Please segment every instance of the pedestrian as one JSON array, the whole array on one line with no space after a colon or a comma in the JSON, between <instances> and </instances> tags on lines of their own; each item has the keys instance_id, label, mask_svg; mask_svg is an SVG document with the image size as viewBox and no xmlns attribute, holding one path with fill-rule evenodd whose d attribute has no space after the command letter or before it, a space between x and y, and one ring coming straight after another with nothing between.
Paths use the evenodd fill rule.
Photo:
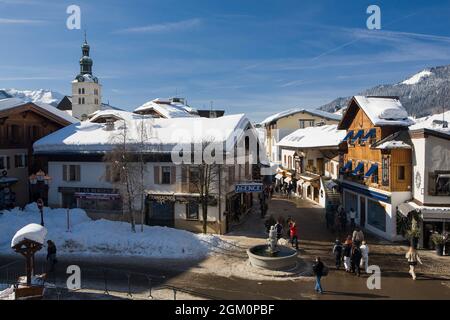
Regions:
<instances>
[{"instance_id":1,"label":"pedestrian","mask_svg":"<svg viewBox=\"0 0 450 320\"><path fill-rule=\"evenodd\" d=\"M314 264L313 265L313 272L316 277L315 290L315 291L321 293L319 294L323 294L324 291L321 284L321 278L326 275L326 268L324 264L322 262L320 258L321 257L316 257L316 260Z\"/></svg>"},{"instance_id":2,"label":"pedestrian","mask_svg":"<svg viewBox=\"0 0 450 320\"><path fill-rule=\"evenodd\" d=\"M280 219L279 218L276 224L275 223L275 228L277 232L277 237L278 241L282 236L283 230L283 225Z\"/></svg>"},{"instance_id":3,"label":"pedestrian","mask_svg":"<svg viewBox=\"0 0 450 320\"><path fill-rule=\"evenodd\" d=\"M342 209L339 216L340 223L341 227L340 228L342 232L345 232L346 230L347 221L347 217L346 213L344 209Z\"/></svg>"},{"instance_id":4,"label":"pedestrian","mask_svg":"<svg viewBox=\"0 0 450 320\"><path fill-rule=\"evenodd\" d=\"M266 232L269 233L271 226L275 225L276 223L276 221L272 215L270 215L268 219L265 222Z\"/></svg>"},{"instance_id":5,"label":"pedestrian","mask_svg":"<svg viewBox=\"0 0 450 320\"><path fill-rule=\"evenodd\" d=\"M366 242L366 241L363 240L361 245L360 248L361 253L362 257L360 266L363 267L364 265L364 269L367 274L368 272L368 265L369 251L369 247Z\"/></svg>"},{"instance_id":6,"label":"pedestrian","mask_svg":"<svg viewBox=\"0 0 450 320\"><path fill-rule=\"evenodd\" d=\"M350 222L351 230L354 230L355 226L356 213L354 209L352 208L351 208L349 213L350 217Z\"/></svg>"},{"instance_id":7,"label":"pedestrian","mask_svg":"<svg viewBox=\"0 0 450 320\"><path fill-rule=\"evenodd\" d=\"M422 263L422 262L419 255L414 247L410 246L409 250L406 254L405 257L407 260L409 264L409 273L412 277L413 280L416 280L416 276L415 269L418 261L421 265Z\"/></svg>"},{"instance_id":8,"label":"pedestrian","mask_svg":"<svg viewBox=\"0 0 450 320\"><path fill-rule=\"evenodd\" d=\"M343 248L342 244L339 239L336 239L334 246L332 251L335 257L335 261L336 269L339 270L341 263Z\"/></svg>"},{"instance_id":9,"label":"pedestrian","mask_svg":"<svg viewBox=\"0 0 450 320\"><path fill-rule=\"evenodd\" d=\"M351 236L350 238L346 238L348 239L344 242L343 251L343 257L345 270L346 272L350 272L351 268L351 263L350 265L351 259L351 255L352 245Z\"/></svg>"},{"instance_id":10,"label":"pedestrian","mask_svg":"<svg viewBox=\"0 0 450 320\"><path fill-rule=\"evenodd\" d=\"M48 267L47 268L49 272L53 272L54 271L54 267L57 262L56 255L57 249L56 251L56 246L54 242L50 240L47 240L47 255L46 259L48 264Z\"/></svg>"},{"instance_id":11,"label":"pedestrian","mask_svg":"<svg viewBox=\"0 0 450 320\"><path fill-rule=\"evenodd\" d=\"M360 266L362 255L358 245L353 244L352 248L351 259L351 272L356 274L359 278L360 274Z\"/></svg>"},{"instance_id":12,"label":"pedestrian","mask_svg":"<svg viewBox=\"0 0 450 320\"><path fill-rule=\"evenodd\" d=\"M297 230L296 223L292 221L290 225L289 232L290 230L290 234L291 244L293 248L295 243L296 250L298 250L299 249L298 244L298 235Z\"/></svg>"},{"instance_id":13,"label":"pedestrian","mask_svg":"<svg viewBox=\"0 0 450 320\"><path fill-rule=\"evenodd\" d=\"M360 228L358 227L356 227L353 232L352 237L352 242L356 244L355 245L359 246L364 239L364 235Z\"/></svg>"}]
</instances>

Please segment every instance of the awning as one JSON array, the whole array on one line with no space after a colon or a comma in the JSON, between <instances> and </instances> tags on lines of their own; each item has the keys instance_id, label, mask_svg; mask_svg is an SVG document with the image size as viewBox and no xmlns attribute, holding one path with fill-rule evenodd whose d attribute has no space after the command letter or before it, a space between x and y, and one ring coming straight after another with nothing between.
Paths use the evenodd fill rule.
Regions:
<instances>
[{"instance_id":1,"label":"awning","mask_svg":"<svg viewBox=\"0 0 450 320\"><path fill-rule=\"evenodd\" d=\"M82 199L101 200L111 200L120 199L120 194L115 194L95 193L86 193L78 192L74 194L76 198Z\"/></svg>"},{"instance_id":2,"label":"awning","mask_svg":"<svg viewBox=\"0 0 450 320\"><path fill-rule=\"evenodd\" d=\"M364 130L360 129L362 130L358 130L358 132L356 134L351 140L352 143L355 143L357 139L358 139L362 137L364 133Z\"/></svg>"},{"instance_id":3,"label":"awning","mask_svg":"<svg viewBox=\"0 0 450 320\"><path fill-rule=\"evenodd\" d=\"M341 172L344 172L348 170L351 170L352 166L352 161L350 160L343 166L345 167L341 168Z\"/></svg>"},{"instance_id":4,"label":"awning","mask_svg":"<svg viewBox=\"0 0 450 320\"><path fill-rule=\"evenodd\" d=\"M348 132L342 141L344 142L352 138L354 132L355 131L352 130L348 131Z\"/></svg>"},{"instance_id":5,"label":"awning","mask_svg":"<svg viewBox=\"0 0 450 320\"><path fill-rule=\"evenodd\" d=\"M352 175L357 175L362 171L364 167L364 163L363 162L359 162L355 169L353 170Z\"/></svg>"},{"instance_id":6,"label":"awning","mask_svg":"<svg viewBox=\"0 0 450 320\"><path fill-rule=\"evenodd\" d=\"M375 137L376 133L376 129L375 128L371 128L373 129L370 129L367 133L361 140L363 142L364 142L371 138Z\"/></svg>"},{"instance_id":7,"label":"awning","mask_svg":"<svg viewBox=\"0 0 450 320\"><path fill-rule=\"evenodd\" d=\"M372 165L369 170L368 170L364 176L364 178L368 178L376 172L377 172L378 169L378 165L376 164L372 164Z\"/></svg>"},{"instance_id":8,"label":"awning","mask_svg":"<svg viewBox=\"0 0 450 320\"><path fill-rule=\"evenodd\" d=\"M403 216L408 217L408 214L411 212L416 211L416 208L409 203L400 203L397 208L398 212L402 214Z\"/></svg>"},{"instance_id":9,"label":"awning","mask_svg":"<svg viewBox=\"0 0 450 320\"><path fill-rule=\"evenodd\" d=\"M421 210L423 220L426 221L450 221L450 208L431 208L423 207Z\"/></svg>"}]
</instances>

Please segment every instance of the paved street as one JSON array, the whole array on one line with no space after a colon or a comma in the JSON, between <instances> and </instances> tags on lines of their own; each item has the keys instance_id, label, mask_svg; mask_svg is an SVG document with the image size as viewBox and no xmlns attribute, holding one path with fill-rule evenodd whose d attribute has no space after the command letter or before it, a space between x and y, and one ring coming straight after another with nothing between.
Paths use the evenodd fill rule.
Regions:
<instances>
[{"instance_id":1,"label":"paved street","mask_svg":"<svg viewBox=\"0 0 450 320\"><path fill-rule=\"evenodd\" d=\"M367 235L371 251L370 263L379 265L382 271L381 290L368 290L366 286L366 275L359 278L341 271L331 270L329 276L324 279L323 283L326 294L314 294L312 278L278 279L248 279L245 274L227 274L218 269L226 269L231 264L245 264L245 250L248 246L265 242L263 219L254 214L249 217L230 234L224 237L236 242L236 251L218 255L199 261L181 261L123 257L105 258L75 258L61 257L56 277L50 278L59 285L63 285L66 279L65 268L67 264L76 264L81 267L83 288L103 291L105 274L109 291L120 291L125 298L128 290L128 279L130 279L130 289L134 298L146 298L149 286L147 276L153 276L153 284L163 284L192 290L203 298L240 299L420 299L450 299L450 282L448 278L449 257L436 258L432 252L422 253L424 266L418 268L418 280L412 281L407 272L408 266L404 258L405 247L385 243ZM292 216L298 225L300 240L300 259L309 264L315 255L320 255L327 265L332 266L331 246L335 236L325 229L324 210L308 201L276 198L270 201L269 214L275 215ZM0 266L13 261L20 261L12 267L17 274L23 269L21 256L0 256Z\"/></svg>"}]
</instances>

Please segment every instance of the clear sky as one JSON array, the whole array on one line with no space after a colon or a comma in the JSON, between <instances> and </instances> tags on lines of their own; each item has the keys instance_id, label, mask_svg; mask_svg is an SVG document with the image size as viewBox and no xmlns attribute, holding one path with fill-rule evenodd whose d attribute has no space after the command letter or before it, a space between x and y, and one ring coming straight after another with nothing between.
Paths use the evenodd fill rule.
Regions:
<instances>
[{"instance_id":1,"label":"clear sky","mask_svg":"<svg viewBox=\"0 0 450 320\"><path fill-rule=\"evenodd\" d=\"M223 108L228 113L245 113L255 122L275 112L294 107L314 108L339 96L348 96L378 84L398 82L427 67L450 64L450 1L390 1L252 0L130 1L108 0L101 1L27 0L0 0L0 88L35 89L46 88L70 95L71 81L79 70L80 46L86 29L94 64L93 69L103 85L103 101L122 108L131 109L157 97L182 96L195 108L209 108L211 100L215 108ZM71 3L81 7L81 30L67 30L66 25L66 9ZM381 9L381 30L367 30L367 6L377 4Z\"/></svg>"}]
</instances>

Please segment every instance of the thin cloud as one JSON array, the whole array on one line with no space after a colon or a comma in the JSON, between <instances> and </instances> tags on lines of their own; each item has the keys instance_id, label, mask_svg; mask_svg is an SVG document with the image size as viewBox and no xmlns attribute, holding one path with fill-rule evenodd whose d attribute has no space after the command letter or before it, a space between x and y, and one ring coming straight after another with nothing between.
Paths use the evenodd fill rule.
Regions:
<instances>
[{"instance_id":1,"label":"thin cloud","mask_svg":"<svg viewBox=\"0 0 450 320\"><path fill-rule=\"evenodd\" d=\"M201 20L197 18L191 19L174 22L163 23L159 24L154 24L145 26L128 28L116 31L116 33L122 33L126 34L133 33L148 33L152 34L159 33L164 33L188 29L192 28L197 27L201 24Z\"/></svg>"},{"instance_id":2,"label":"thin cloud","mask_svg":"<svg viewBox=\"0 0 450 320\"><path fill-rule=\"evenodd\" d=\"M14 19L0 18L0 24L20 25L24 25L41 24L46 22L42 20L21 19Z\"/></svg>"}]
</instances>

